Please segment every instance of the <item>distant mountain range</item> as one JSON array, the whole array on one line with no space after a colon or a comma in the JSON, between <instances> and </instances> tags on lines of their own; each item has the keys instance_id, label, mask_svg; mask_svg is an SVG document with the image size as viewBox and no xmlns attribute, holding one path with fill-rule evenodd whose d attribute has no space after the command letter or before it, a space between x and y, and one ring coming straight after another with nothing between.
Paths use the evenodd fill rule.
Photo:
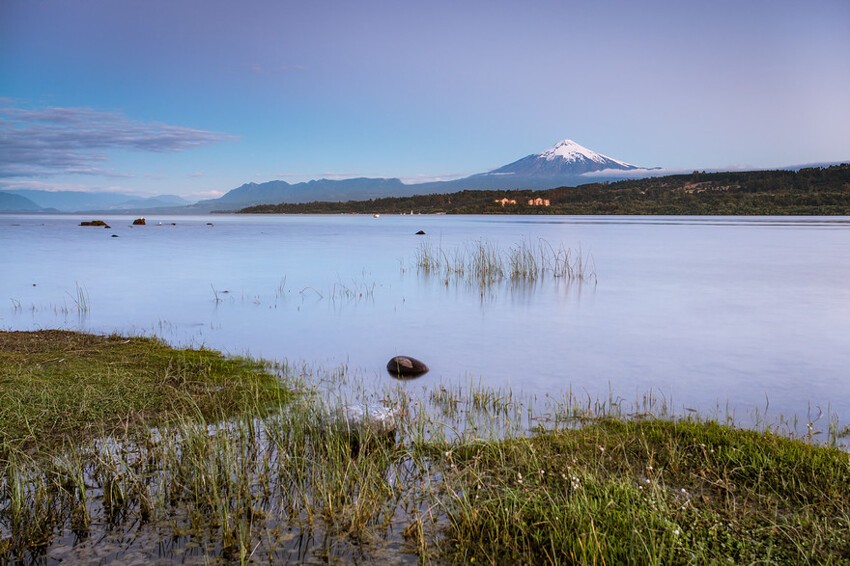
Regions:
<instances>
[{"instance_id":1,"label":"distant mountain range","mask_svg":"<svg viewBox=\"0 0 850 566\"><path fill-rule=\"evenodd\" d=\"M494 170L451 181L407 184L396 178L356 178L340 180L323 179L291 184L281 180L258 183L247 183L228 192L220 198L200 201L192 204L178 196L169 195L141 198L128 194L63 191L12 190L0 192L0 212L82 212L152 214L184 214L232 211L263 204L358 201L389 197L399 197L478 190L544 189L626 179L638 179L659 175L661 169L641 167L600 154L571 140L564 140L543 152L529 155Z\"/></svg>"},{"instance_id":2,"label":"distant mountain range","mask_svg":"<svg viewBox=\"0 0 850 566\"><path fill-rule=\"evenodd\" d=\"M249 183L232 190L220 198L202 201L188 208L198 212L232 210L261 204L302 203L317 201L332 202L455 192L467 190L522 189L537 189L622 179L626 175L632 178L651 175L653 169L643 168L608 157L586 148L571 140L564 140L544 152L530 155L497 169L456 180L414 184L406 184L395 178L361 178L341 180L318 180L293 184L282 181L272 181L264 183Z\"/></svg>"},{"instance_id":3,"label":"distant mountain range","mask_svg":"<svg viewBox=\"0 0 850 566\"><path fill-rule=\"evenodd\" d=\"M136 211L166 207L182 207L190 204L190 202L176 195L163 195L151 197L140 197L130 194L110 192L54 191L28 190L16 190L0 191L0 212L42 212L63 213L86 212L119 213L131 213Z\"/></svg>"}]
</instances>

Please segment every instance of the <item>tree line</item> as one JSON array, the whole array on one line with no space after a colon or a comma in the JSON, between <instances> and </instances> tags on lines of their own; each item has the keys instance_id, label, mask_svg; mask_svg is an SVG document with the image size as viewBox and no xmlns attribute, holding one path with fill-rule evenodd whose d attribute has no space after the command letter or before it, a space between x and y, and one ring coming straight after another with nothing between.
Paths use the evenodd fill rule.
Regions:
<instances>
[{"instance_id":1,"label":"tree line","mask_svg":"<svg viewBox=\"0 0 850 566\"><path fill-rule=\"evenodd\" d=\"M850 163L826 167L803 168L797 171L698 172L687 174L538 190L467 190L446 194L435 194L341 202L318 202L253 206L239 211L246 213L320 214L325 213L393 214L412 213L480 214L659 215L850 215ZM548 206L529 203L536 199L548 201Z\"/></svg>"}]
</instances>

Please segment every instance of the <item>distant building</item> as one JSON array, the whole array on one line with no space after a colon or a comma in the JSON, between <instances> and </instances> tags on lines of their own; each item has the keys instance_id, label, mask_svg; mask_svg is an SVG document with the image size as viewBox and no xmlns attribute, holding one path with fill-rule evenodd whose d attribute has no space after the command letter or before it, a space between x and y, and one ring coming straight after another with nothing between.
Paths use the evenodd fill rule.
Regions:
<instances>
[{"instance_id":1,"label":"distant building","mask_svg":"<svg viewBox=\"0 0 850 566\"><path fill-rule=\"evenodd\" d=\"M518 202L514 199L509 199L505 197L504 198L495 200L495 203L500 204L503 208L507 205L516 205Z\"/></svg>"},{"instance_id":2,"label":"distant building","mask_svg":"<svg viewBox=\"0 0 850 566\"><path fill-rule=\"evenodd\" d=\"M546 207L550 206L550 200L548 199L544 199L539 197L537 198L528 200L528 205L531 206L546 206Z\"/></svg>"}]
</instances>

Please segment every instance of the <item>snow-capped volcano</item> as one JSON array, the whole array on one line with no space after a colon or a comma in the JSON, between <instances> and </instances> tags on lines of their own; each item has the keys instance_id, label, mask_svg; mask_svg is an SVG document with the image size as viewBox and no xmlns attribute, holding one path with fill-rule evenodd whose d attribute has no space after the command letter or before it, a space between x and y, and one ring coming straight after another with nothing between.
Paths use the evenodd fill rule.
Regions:
<instances>
[{"instance_id":1,"label":"snow-capped volcano","mask_svg":"<svg viewBox=\"0 0 850 566\"><path fill-rule=\"evenodd\" d=\"M334 180L321 179L292 185L284 181L271 181L260 184L249 183L234 189L218 199L198 202L191 211L228 210L259 204L278 203L304 203L314 201L332 202L375 198L408 196L419 194L447 193L466 190L547 189L562 186L571 186L647 176L650 170L602 155L571 140L564 140L547 150L537 154L530 155L500 168L455 180L406 185L397 179L369 178Z\"/></svg>"},{"instance_id":2,"label":"snow-capped volcano","mask_svg":"<svg viewBox=\"0 0 850 566\"><path fill-rule=\"evenodd\" d=\"M489 175L513 175L523 177L554 177L573 176L591 172L607 170L617 170L621 171L641 169L641 168L606 156L584 147L571 140L564 140L544 152L530 155L486 174Z\"/></svg>"},{"instance_id":3,"label":"snow-capped volcano","mask_svg":"<svg viewBox=\"0 0 850 566\"><path fill-rule=\"evenodd\" d=\"M589 160L604 165L608 168L636 169L636 166L605 156L589 149L571 140L568 139L560 142L551 148L537 155L548 160L556 160L560 158L566 161L575 162Z\"/></svg>"}]
</instances>

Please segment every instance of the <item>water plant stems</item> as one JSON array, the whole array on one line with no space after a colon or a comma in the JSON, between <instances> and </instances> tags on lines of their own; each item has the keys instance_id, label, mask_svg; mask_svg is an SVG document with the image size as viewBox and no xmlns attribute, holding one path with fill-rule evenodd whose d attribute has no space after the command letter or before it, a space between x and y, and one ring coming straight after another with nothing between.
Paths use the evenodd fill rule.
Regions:
<instances>
[{"instance_id":1,"label":"water plant stems","mask_svg":"<svg viewBox=\"0 0 850 566\"><path fill-rule=\"evenodd\" d=\"M845 563L850 553L850 456L836 447L813 444L809 431L799 440L769 429L754 432L692 416L684 420L654 413L659 404L645 397L630 409L620 403L581 401L569 395L552 405L546 415L534 416L511 391L494 391L473 382L469 387L440 386L421 398L402 387L388 388L379 399L394 417L394 431L343 417L333 390L347 403L370 403L375 399L343 368L332 372L282 365L273 371L253 361L226 359L210 351L173 350L156 341L49 331L41 333L0 333L0 393L13 401L0 407L0 562L63 558L111 561L131 552L151 560L184 560L189 552L208 562L401 561L413 563L557 564L829 563ZM52 381L88 392L37 394ZM66 414L75 402L83 407L84 424Z\"/></svg>"},{"instance_id":2,"label":"water plant stems","mask_svg":"<svg viewBox=\"0 0 850 566\"><path fill-rule=\"evenodd\" d=\"M543 239L535 246L523 241L504 251L492 243L479 240L467 244L462 248L447 250L441 247L436 248L428 241L421 243L415 254L416 263L420 273L427 276L439 275L445 284L464 281L477 285L480 289L487 289L507 279L513 284L532 283L547 274L571 283L595 283L597 279L592 258L584 255L580 247L575 251L562 246L556 248Z\"/></svg>"}]
</instances>

